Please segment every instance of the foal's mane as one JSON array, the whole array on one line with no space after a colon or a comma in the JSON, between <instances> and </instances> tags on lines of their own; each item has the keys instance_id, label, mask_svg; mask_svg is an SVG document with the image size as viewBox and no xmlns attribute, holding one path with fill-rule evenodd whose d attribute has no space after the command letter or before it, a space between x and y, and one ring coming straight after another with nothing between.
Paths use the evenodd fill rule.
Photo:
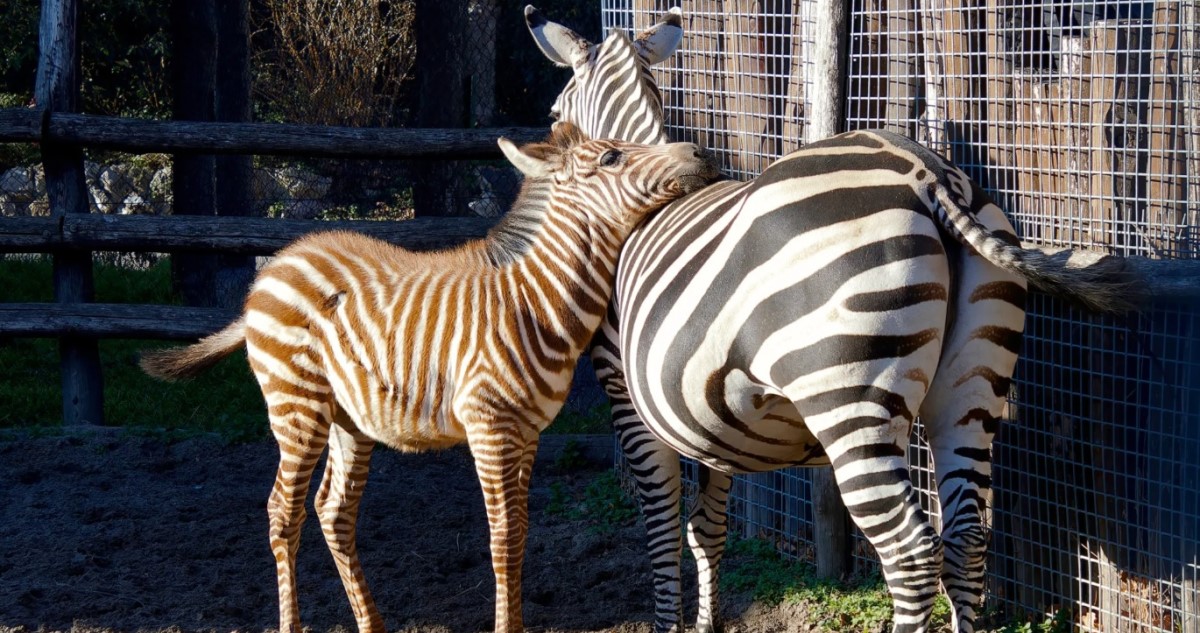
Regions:
<instances>
[{"instance_id":1,"label":"foal's mane","mask_svg":"<svg viewBox=\"0 0 1200 633\"><path fill-rule=\"evenodd\" d=\"M522 182L520 190L512 206L488 233L485 239L485 250L492 265L501 266L514 262L528 253L548 213L552 182L550 178L537 178L525 176ZM556 123L545 141L522 146L522 151L535 155L544 160L550 160L566 154L577 145L587 139L577 127L569 123Z\"/></svg>"}]
</instances>

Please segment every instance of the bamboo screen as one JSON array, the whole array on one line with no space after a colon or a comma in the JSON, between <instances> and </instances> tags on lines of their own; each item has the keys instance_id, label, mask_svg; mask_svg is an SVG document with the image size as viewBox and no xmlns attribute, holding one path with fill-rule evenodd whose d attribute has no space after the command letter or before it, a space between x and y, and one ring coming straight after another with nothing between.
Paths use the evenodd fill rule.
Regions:
<instances>
[{"instance_id":1,"label":"bamboo screen","mask_svg":"<svg viewBox=\"0 0 1200 633\"><path fill-rule=\"evenodd\" d=\"M1013 0L850 0L845 129L884 128L906 133L956 161L991 193L1027 241L1159 258L1200 258L1200 1L1037 2ZM1200 632L1200 308L1162 300L1152 310L1122 318L1095 317L1034 292L1006 420L995 446L995 492L986 612L995 624L1063 612L1082 631ZM774 159L801 144L811 85L805 74L815 42L810 0L781 1L697 0L683 3L685 37L679 53L656 69L672 139L696 141L716 151L731 176L750 179ZM733 531L772 540L788 555L812 558L812 513L808 472L794 469L738 478L730 504ZM601 0L604 28L639 29L652 23L673 3ZM915 482L930 508L937 506L928 453L918 440L910 452ZM875 564L870 547L859 537L855 554L862 569Z\"/></svg>"}]
</instances>

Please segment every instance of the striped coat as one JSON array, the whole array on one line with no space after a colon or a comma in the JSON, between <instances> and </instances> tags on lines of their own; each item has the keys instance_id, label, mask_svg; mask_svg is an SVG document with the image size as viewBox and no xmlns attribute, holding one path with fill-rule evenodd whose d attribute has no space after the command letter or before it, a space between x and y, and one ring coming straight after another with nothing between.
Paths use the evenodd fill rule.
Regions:
<instances>
[{"instance_id":1,"label":"striped coat","mask_svg":"<svg viewBox=\"0 0 1200 633\"><path fill-rule=\"evenodd\" d=\"M657 631L680 631L680 453L700 462L700 493L686 520L688 542L698 564L700 598L696 630L719 630L716 578L724 546L731 473L830 464L851 516L877 550L894 602L895 631L924 631L940 584L950 597L955 631L971 632L982 593L991 479L991 443L999 423L1020 345L1027 283L1100 310L1124 310L1136 295L1120 260L1023 249L1003 212L962 171L909 139L886 132L859 131L826 139L779 159L750 183L719 183L669 205L635 232L623 249L613 301L592 352L599 376L612 402L614 428L638 486L654 570ZM528 6L525 18L535 41L550 60L573 70L551 113L596 134L653 143L664 141L662 99L648 67L668 58L683 38L679 9L631 41L618 31L594 45ZM938 477L942 522L940 533L929 522L910 480L906 455L910 426L921 415Z\"/></svg>"},{"instance_id":2,"label":"striped coat","mask_svg":"<svg viewBox=\"0 0 1200 633\"><path fill-rule=\"evenodd\" d=\"M355 522L372 449L376 441L406 452L468 444L475 461L487 508L496 585L496 631L521 631L521 566L525 546L528 484L539 433L551 422L565 399L575 363L600 321L609 298L619 246L642 217L718 176L714 165L691 143L646 147L615 141L587 141L573 125L557 125L549 143L516 148L502 138L501 147L527 178L515 206L486 239L444 252L414 253L351 232L312 234L283 249L256 277L240 320L193 346L144 356L145 371L167 379L191 376L244 345L261 388L282 457L268 506L271 545L277 562L281 632L300 631L294 564L309 479L326 446L330 454L314 505L361 631L383 631L383 622L364 579L355 544Z\"/></svg>"}]
</instances>

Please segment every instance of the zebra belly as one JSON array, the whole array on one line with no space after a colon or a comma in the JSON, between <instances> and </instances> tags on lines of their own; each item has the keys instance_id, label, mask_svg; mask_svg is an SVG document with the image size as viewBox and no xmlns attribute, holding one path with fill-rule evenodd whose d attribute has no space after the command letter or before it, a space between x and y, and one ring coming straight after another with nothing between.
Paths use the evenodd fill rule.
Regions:
<instances>
[{"instance_id":1,"label":"zebra belly","mask_svg":"<svg viewBox=\"0 0 1200 633\"><path fill-rule=\"evenodd\" d=\"M453 383L443 371L434 376L409 376L404 363L389 362L386 352L367 353L367 349L347 344L346 324L337 319L328 324L335 331L325 337L324 364L339 409L367 436L396 450L414 452L446 448L463 443L467 439L464 427L452 414L450 393ZM402 341L389 344L388 349L406 349L406 344Z\"/></svg>"}]
</instances>

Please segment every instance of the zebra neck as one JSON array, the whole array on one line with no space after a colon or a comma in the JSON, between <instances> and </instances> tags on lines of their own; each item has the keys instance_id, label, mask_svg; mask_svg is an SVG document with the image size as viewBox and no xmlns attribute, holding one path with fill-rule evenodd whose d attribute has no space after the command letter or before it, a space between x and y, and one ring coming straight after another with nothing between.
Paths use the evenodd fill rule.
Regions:
<instances>
[{"instance_id":1,"label":"zebra neck","mask_svg":"<svg viewBox=\"0 0 1200 633\"><path fill-rule=\"evenodd\" d=\"M561 205L555 204L546 214L526 253L503 268L502 275L512 290L509 296L521 303L521 310L538 322L542 333L549 345L574 359L588 342L600 324L613 288L622 229L596 223L572 200Z\"/></svg>"},{"instance_id":2,"label":"zebra neck","mask_svg":"<svg viewBox=\"0 0 1200 633\"><path fill-rule=\"evenodd\" d=\"M526 178L513 205L501 219L488 233L484 241L484 249L490 262L498 268L514 263L528 254L549 210L550 191L552 183L548 180L535 180Z\"/></svg>"}]
</instances>

